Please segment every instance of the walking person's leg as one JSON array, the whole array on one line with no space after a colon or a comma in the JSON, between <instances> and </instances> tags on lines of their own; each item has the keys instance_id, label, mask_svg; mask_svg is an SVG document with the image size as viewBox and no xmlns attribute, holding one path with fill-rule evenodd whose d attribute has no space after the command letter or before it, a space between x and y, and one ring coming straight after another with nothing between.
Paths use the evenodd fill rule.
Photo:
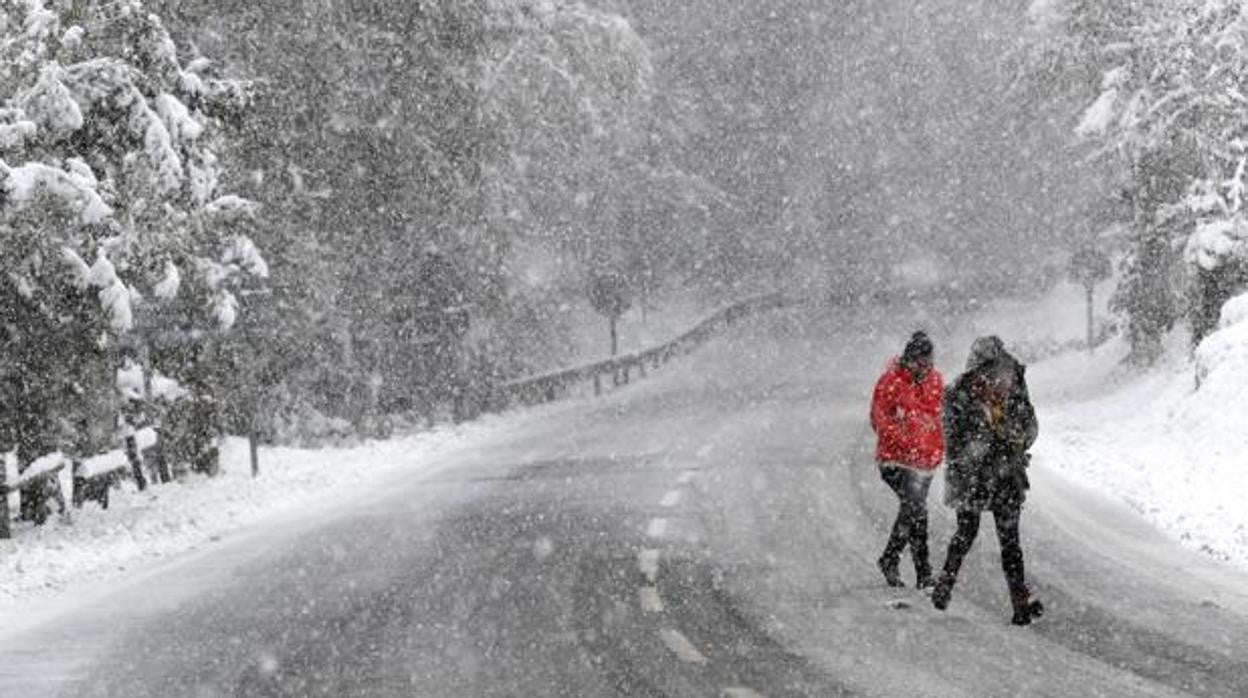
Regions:
<instances>
[{"instance_id":1,"label":"walking person's leg","mask_svg":"<svg viewBox=\"0 0 1248 698\"><path fill-rule=\"evenodd\" d=\"M957 514L957 529L950 542L940 578L936 581L932 598L936 608L943 611L951 600L951 593L964 558L971 548L977 535L980 521L980 513L976 511L966 511L960 510Z\"/></svg>"},{"instance_id":2,"label":"walking person's leg","mask_svg":"<svg viewBox=\"0 0 1248 698\"><path fill-rule=\"evenodd\" d=\"M1011 502L994 510L994 519L1000 546L1002 567L1009 591L1013 610L1012 623L1016 625L1026 625L1043 614L1043 605L1033 597L1026 583L1025 570L1019 527L1021 508L1017 502Z\"/></svg>"},{"instance_id":3,"label":"walking person's leg","mask_svg":"<svg viewBox=\"0 0 1248 698\"><path fill-rule=\"evenodd\" d=\"M887 464L881 464L879 469L882 480L891 488L898 498L899 506L887 544L877 563L889 586L896 587L905 586L900 576L899 567L901 554L910 540L912 524L911 520L912 508L907 506L909 486L909 471L903 467Z\"/></svg>"},{"instance_id":4,"label":"walking person's leg","mask_svg":"<svg viewBox=\"0 0 1248 698\"><path fill-rule=\"evenodd\" d=\"M906 498L903 502L903 506L909 509L907 517L910 522L909 537L908 539L916 575L916 588L930 588L933 584L928 545L928 514L926 501L932 478L930 475L912 472L909 478Z\"/></svg>"},{"instance_id":5,"label":"walking person's leg","mask_svg":"<svg viewBox=\"0 0 1248 698\"><path fill-rule=\"evenodd\" d=\"M1002 569L1009 589L1012 596L1026 589L1025 578L1025 569L1019 530L1019 508L1015 506L1006 506L993 511L1000 548Z\"/></svg>"}]
</instances>

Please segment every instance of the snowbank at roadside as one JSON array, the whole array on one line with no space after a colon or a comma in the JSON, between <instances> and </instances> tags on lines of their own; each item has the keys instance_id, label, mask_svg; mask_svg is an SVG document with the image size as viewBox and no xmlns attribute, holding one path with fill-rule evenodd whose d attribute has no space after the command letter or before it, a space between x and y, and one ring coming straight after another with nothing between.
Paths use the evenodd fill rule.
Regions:
<instances>
[{"instance_id":1,"label":"snowbank at roadside","mask_svg":"<svg viewBox=\"0 0 1248 698\"><path fill-rule=\"evenodd\" d=\"M260 453L261 477L252 479L247 444L242 440L228 440L222 454L223 474L213 479L193 475L186 482L155 486L140 494L129 481L113 492L110 510L102 511L94 502L71 512L71 522L55 516L42 528L15 522L12 540L0 540L0 631L7 614L15 612L20 600L55 594L69 585L114 579L140 566L199 547L229 533L302 508L319 509L354 493L369 491L369 485L401 472L416 474L437 454L464 443L473 443L495 430L525 417L515 414L486 417L472 424L445 427L416 435L352 448L309 450L286 448L263 448Z\"/></svg>"},{"instance_id":2,"label":"snowbank at roadside","mask_svg":"<svg viewBox=\"0 0 1248 698\"><path fill-rule=\"evenodd\" d=\"M1121 365L1128 347L1118 338L1090 353L1071 350L1039 361L1030 366L1028 377L1041 425L1041 436L1033 451L1035 462L1127 503L1148 521L1186 546L1248 571L1248 428L1248 300L1229 304L1222 329L1203 343L1194 362L1190 357L1184 331L1175 332L1162 363L1144 372ZM997 332L1009 343L1024 349L1048 337L1061 343L1086 331L1086 318L1068 310L1072 299L1067 286L1028 308L1012 305L993 309L976 323L978 329Z\"/></svg>"},{"instance_id":3,"label":"snowbank at roadside","mask_svg":"<svg viewBox=\"0 0 1248 698\"><path fill-rule=\"evenodd\" d=\"M1075 382L1070 372L1079 357L1065 356L1037 365L1030 380L1037 390L1043 437L1035 448L1036 462L1060 471L1126 502L1152 524L1189 547L1248 570L1248 507L1243 506L1248 487L1248 441L1243 425L1248 416L1248 385L1241 376L1237 399L1223 400L1195 388L1193 363L1183 358L1173 359L1145 374L1129 375L1110 361L1100 359ZM1126 352L1126 347L1116 343L1106 357L1119 360Z\"/></svg>"}]
</instances>

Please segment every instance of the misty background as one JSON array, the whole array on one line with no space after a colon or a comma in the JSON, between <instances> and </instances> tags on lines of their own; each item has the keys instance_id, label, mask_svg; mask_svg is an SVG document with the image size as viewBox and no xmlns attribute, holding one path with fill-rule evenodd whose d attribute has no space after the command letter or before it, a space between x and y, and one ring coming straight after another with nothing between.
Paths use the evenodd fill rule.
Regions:
<instances>
[{"instance_id":1,"label":"misty background","mask_svg":"<svg viewBox=\"0 0 1248 698\"><path fill-rule=\"evenodd\" d=\"M277 8L251 3L170 3L164 11L179 34L208 55L229 56L229 72L261 79L261 107L237 147L242 193L268 203L258 243L274 264L278 292L337 333L324 347L364 363L359 338L399 331L404 303L443 303L414 298L429 281L423 261L433 249L453 268L448 293L472 305L469 342L506 375L558 366L586 351L563 338L593 274L623 275L639 304L656 306L688 294L714 304L750 289L799 284L798 292L852 297L890 288L899 269L977 295L1028 293L1061 276L1069 248L1096 233L1086 221L1102 194L1071 134L1077 113L1051 93L1018 90L1019 54L1027 28L1027 3L959 2L765 3L636 1L560 5L549 3L381 3L311 2ZM401 392L418 382L390 378L384 382ZM377 303L394 311L383 320Z\"/></svg>"},{"instance_id":2,"label":"misty background","mask_svg":"<svg viewBox=\"0 0 1248 698\"><path fill-rule=\"evenodd\" d=\"M723 2L480 0L415 2L194 0L103 3L75 0L51 4L56 12L10 12L5 27L27 31L6 46L15 155L49 157L54 170L27 169L17 183L68 176L111 208L112 217L53 229L18 197L6 223L31 252L9 256L4 299L9 413L23 416L10 429L25 462L75 439L86 452L107 441L107 426L66 437L60 416L105 426L125 407L135 420L178 421L204 445L220 430L298 442L325 431L383 434L398 417L470 419L503 381L608 354L607 328L624 314L645 323L675 308L711 309L751 294L776 290L829 303L890 302L910 291L967 304L1003 296L1034 295L1066 277L1068 256L1122 217L1109 167L1091 159L1073 131L1100 75L1093 63L1046 73L1035 70L1035 8L1027 2ZM73 140L55 130L75 121L60 87L75 95L134 94L109 108L132 111L129 134L108 128L109 112L89 113ZM175 381L186 397L157 408L108 388L119 369ZM158 177L182 172L180 161L204 164L183 182L152 188ZM169 143L132 130L159 112ZM128 61L131 72L100 73L91 56ZM58 258L68 255L79 276L71 289ZM132 176L135 162L151 162L157 177Z\"/></svg>"}]
</instances>

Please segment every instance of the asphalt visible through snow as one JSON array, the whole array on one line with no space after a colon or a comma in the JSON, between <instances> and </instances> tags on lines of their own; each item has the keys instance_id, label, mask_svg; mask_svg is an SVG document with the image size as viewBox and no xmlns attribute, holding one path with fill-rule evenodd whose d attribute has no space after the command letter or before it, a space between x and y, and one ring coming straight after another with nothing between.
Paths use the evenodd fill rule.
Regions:
<instances>
[{"instance_id":1,"label":"asphalt visible through snow","mask_svg":"<svg viewBox=\"0 0 1248 698\"><path fill-rule=\"evenodd\" d=\"M440 467L358 498L355 504L222 541L219 547L163 566L0 643L0 696L899 696L1096 696L1248 696L1248 578L1175 547L1123 509L1044 470L1032 474L1034 489L1022 523L1029 575L1049 609L1033 628L1012 628L991 524L985 522L948 611L940 614L914 589L888 589L874 566L896 504L871 463L865 400L892 342L908 327L876 332L862 319L794 309L755 321L647 380L604 397L545 408L523 431L445 456ZM931 495L933 560L938 565L954 525L937 485Z\"/></svg>"}]
</instances>

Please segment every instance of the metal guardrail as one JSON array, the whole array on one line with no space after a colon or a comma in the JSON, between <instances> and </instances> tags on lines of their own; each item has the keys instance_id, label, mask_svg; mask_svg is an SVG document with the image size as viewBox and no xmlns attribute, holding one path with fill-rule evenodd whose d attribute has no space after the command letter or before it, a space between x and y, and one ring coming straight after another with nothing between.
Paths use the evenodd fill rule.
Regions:
<instances>
[{"instance_id":1,"label":"metal guardrail","mask_svg":"<svg viewBox=\"0 0 1248 698\"><path fill-rule=\"evenodd\" d=\"M601 395L603 388L603 378L609 376L614 385L628 384L635 369L639 377L645 377L648 366L656 369L674 358L687 354L739 319L783 306L787 303L781 293L771 293L745 299L727 306L709 315L683 334L661 345L591 363L505 382L498 386L498 399L493 401L498 408L553 402L568 393L572 387L593 381L595 395Z\"/></svg>"}]
</instances>

